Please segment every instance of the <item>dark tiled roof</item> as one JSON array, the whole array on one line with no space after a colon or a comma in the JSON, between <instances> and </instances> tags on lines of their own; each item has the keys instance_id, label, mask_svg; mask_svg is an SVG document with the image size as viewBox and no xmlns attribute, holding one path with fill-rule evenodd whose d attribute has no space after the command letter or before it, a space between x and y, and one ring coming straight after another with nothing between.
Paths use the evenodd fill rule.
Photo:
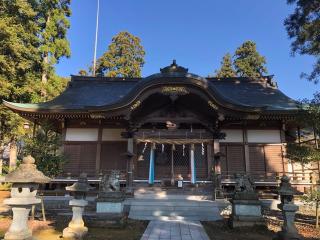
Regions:
<instances>
[{"instance_id":1,"label":"dark tiled roof","mask_svg":"<svg viewBox=\"0 0 320 240\"><path fill-rule=\"evenodd\" d=\"M262 79L234 78L230 79L202 78L196 75L184 72L169 72L167 73L161 73L152 75L146 78L127 79L119 78L94 77L72 76L72 80L66 90L59 96L51 101L37 104L22 104L3 102L10 108L19 111L33 112L42 111L80 111L104 107L108 109L115 107L120 107L131 101L142 90L153 84L179 83L178 84L197 82L196 84L201 86L210 94L220 99L221 103L233 105L235 109L246 108L251 109L256 108L260 108L266 111L284 111L297 110L297 103L292 99L286 96L272 84L270 77Z\"/></svg>"},{"instance_id":2,"label":"dark tiled roof","mask_svg":"<svg viewBox=\"0 0 320 240\"><path fill-rule=\"evenodd\" d=\"M254 107L266 107L267 110L297 110L297 102L287 96L278 89L274 87L268 86L268 83L264 82L246 79L239 79L238 80L222 79L221 80L213 79L209 82L226 98L230 99L231 102L236 103L242 105L246 105Z\"/></svg>"},{"instance_id":3,"label":"dark tiled roof","mask_svg":"<svg viewBox=\"0 0 320 240\"><path fill-rule=\"evenodd\" d=\"M81 109L86 108L92 106L100 106L109 105L117 102L129 93L137 83L136 81L116 80L100 80L84 79L80 80L76 78L69 84L69 86L66 91L56 98L51 101L44 103L37 104L42 108L59 109L61 108L66 109Z\"/></svg>"}]
</instances>

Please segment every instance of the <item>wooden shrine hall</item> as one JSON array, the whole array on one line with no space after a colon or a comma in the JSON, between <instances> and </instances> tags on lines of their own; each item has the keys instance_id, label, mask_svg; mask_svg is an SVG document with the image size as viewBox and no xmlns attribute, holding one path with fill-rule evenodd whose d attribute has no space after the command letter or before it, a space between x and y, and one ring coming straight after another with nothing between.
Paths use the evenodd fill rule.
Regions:
<instances>
[{"instance_id":1,"label":"wooden shrine hall","mask_svg":"<svg viewBox=\"0 0 320 240\"><path fill-rule=\"evenodd\" d=\"M6 106L23 117L40 125L45 121L49 121L56 131L60 132L63 139L63 150L68 160L64 167L64 173L76 176L85 171L89 176L96 177L115 169L120 170L124 176L129 174L134 181L148 182L150 184L166 179L176 180L180 179L193 183L210 181L212 172L220 173L223 180L236 173L246 173L264 179L269 179L295 170L291 163L285 158L285 146L288 141L294 141L297 127L294 120L298 110L298 104L279 90L275 81L269 76L256 79L243 77L227 78L202 77L188 72L188 69L178 66L175 61L171 65L160 70L160 72L144 78L119 78L80 76L73 76L66 90L59 96L49 102L30 104L3 102ZM124 156L126 152L133 153L132 157Z\"/></svg>"}]
</instances>

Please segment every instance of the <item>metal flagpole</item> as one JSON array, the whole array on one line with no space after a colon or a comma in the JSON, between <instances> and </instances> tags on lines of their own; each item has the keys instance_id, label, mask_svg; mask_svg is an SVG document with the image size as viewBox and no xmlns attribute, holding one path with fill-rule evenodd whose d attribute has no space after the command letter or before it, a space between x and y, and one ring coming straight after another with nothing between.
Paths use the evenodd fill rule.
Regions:
<instances>
[{"instance_id":1,"label":"metal flagpole","mask_svg":"<svg viewBox=\"0 0 320 240\"><path fill-rule=\"evenodd\" d=\"M97 8L96 21L96 25L95 40L94 51L93 68L93 76L97 75L96 74L96 59L97 43L98 34L99 20L99 14L100 0L97 0Z\"/></svg>"}]
</instances>

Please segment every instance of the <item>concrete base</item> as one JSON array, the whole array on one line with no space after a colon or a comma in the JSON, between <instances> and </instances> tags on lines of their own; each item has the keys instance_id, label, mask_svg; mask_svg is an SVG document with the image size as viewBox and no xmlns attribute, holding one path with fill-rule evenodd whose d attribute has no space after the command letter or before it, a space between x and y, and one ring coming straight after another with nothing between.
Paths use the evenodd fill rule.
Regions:
<instances>
[{"instance_id":1,"label":"concrete base","mask_svg":"<svg viewBox=\"0 0 320 240\"><path fill-rule=\"evenodd\" d=\"M32 234L31 230L23 230L25 231L15 232L7 232L4 237L4 240L33 240L32 235Z\"/></svg>"},{"instance_id":2,"label":"concrete base","mask_svg":"<svg viewBox=\"0 0 320 240\"><path fill-rule=\"evenodd\" d=\"M262 217L243 216L240 216L242 217L237 216L239 217L232 217L231 220L231 226L232 228L243 227L252 227L256 225L265 225L265 222Z\"/></svg>"},{"instance_id":3,"label":"concrete base","mask_svg":"<svg viewBox=\"0 0 320 240\"><path fill-rule=\"evenodd\" d=\"M80 239L85 235L87 234L88 230L88 228L84 226L80 227L81 226L77 227L68 227L63 230L63 238L66 239Z\"/></svg>"},{"instance_id":4,"label":"concrete base","mask_svg":"<svg viewBox=\"0 0 320 240\"><path fill-rule=\"evenodd\" d=\"M124 206L123 202L97 202L97 213L121 213L123 212L123 208Z\"/></svg>"},{"instance_id":5,"label":"concrete base","mask_svg":"<svg viewBox=\"0 0 320 240\"><path fill-rule=\"evenodd\" d=\"M242 216L258 217L262 217L261 210L261 205L255 205L239 204L235 204L233 207L233 215L241 217Z\"/></svg>"},{"instance_id":6,"label":"concrete base","mask_svg":"<svg viewBox=\"0 0 320 240\"><path fill-rule=\"evenodd\" d=\"M233 228L240 227L249 226L260 225L264 225L265 223L262 216L261 206L261 202L257 200L233 200L232 203L232 210L231 225Z\"/></svg>"}]
</instances>

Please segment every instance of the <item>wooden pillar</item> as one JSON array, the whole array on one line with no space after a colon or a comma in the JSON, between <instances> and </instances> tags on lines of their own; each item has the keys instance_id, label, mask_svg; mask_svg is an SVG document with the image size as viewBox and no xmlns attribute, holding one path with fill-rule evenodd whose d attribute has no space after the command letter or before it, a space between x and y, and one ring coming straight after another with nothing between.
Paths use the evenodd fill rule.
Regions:
<instances>
[{"instance_id":1,"label":"wooden pillar","mask_svg":"<svg viewBox=\"0 0 320 240\"><path fill-rule=\"evenodd\" d=\"M154 171L155 155L155 144L153 143L151 147L150 153L149 166L149 179L148 183L151 185L155 184L154 183Z\"/></svg>"},{"instance_id":2,"label":"wooden pillar","mask_svg":"<svg viewBox=\"0 0 320 240\"><path fill-rule=\"evenodd\" d=\"M99 175L101 168L101 152L102 136L103 128L101 124L101 120L99 120L98 138L97 142L96 151L96 162L95 160L96 165L95 167L97 176Z\"/></svg>"},{"instance_id":3,"label":"wooden pillar","mask_svg":"<svg viewBox=\"0 0 320 240\"><path fill-rule=\"evenodd\" d=\"M213 200L216 200L217 197L223 197L223 194L221 182L221 162L220 147L220 143L219 139L214 139L213 143L214 161L212 176L213 190L213 192L212 196Z\"/></svg>"},{"instance_id":4,"label":"wooden pillar","mask_svg":"<svg viewBox=\"0 0 320 240\"><path fill-rule=\"evenodd\" d=\"M288 173L292 173L292 163L291 163L287 160L285 156L286 156L286 139L285 135L286 125L287 124L283 123L282 124L280 131L281 148L282 152L282 159L283 171L283 175L284 175L288 174L286 173L285 164L287 164L287 171Z\"/></svg>"},{"instance_id":5,"label":"wooden pillar","mask_svg":"<svg viewBox=\"0 0 320 240\"><path fill-rule=\"evenodd\" d=\"M246 173L250 173L250 165L249 152L248 137L246 123L243 127L243 139L244 153L245 165L245 169Z\"/></svg>"},{"instance_id":6,"label":"wooden pillar","mask_svg":"<svg viewBox=\"0 0 320 240\"><path fill-rule=\"evenodd\" d=\"M127 194L133 194L133 161L134 155L133 150L134 152L133 145L133 139L131 133L129 137L127 140L127 149L128 153L127 166L127 183L126 190Z\"/></svg>"},{"instance_id":7,"label":"wooden pillar","mask_svg":"<svg viewBox=\"0 0 320 240\"><path fill-rule=\"evenodd\" d=\"M66 121L64 118L61 122L61 139L63 144L61 145L60 149L60 153L62 153L63 155L64 151L65 144L66 138Z\"/></svg>"},{"instance_id":8,"label":"wooden pillar","mask_svg":"<svg viewBox=\"0 0 320 240\"><path fill-rule=\"evenodd\" d=\"M191 174L191 178L190 180L192 184L196 184L196 171L195 158L194 154L195 148L194 144L191 144L190 151L190 160Z\"/></svg>"},{"instance_id":9,"label":"wooden pillar","mask_svg":"<svg viewBox=\"0 0 320 240\"><path fill-rule=\"evenodd\" d=\"M215 157L218 152L219 154L220 150L220 143L219 139L214 139L213 145L214 159L214 170L216 174L221 174L221 160L219 156L219 158Z\"/></svg>"},{"instance_id":10,"label":"wooden pillar","mask_svg":"<svg viewBox=\"0 0 320 240\"><path fill-rule=\"evenodd\" d=\"M207 162L208 170L207 168L208 180L210 176L212 171L213 165L213 153L212 144L210 143L208 144L207 145Z\"/></svg>"}]
</instances>

